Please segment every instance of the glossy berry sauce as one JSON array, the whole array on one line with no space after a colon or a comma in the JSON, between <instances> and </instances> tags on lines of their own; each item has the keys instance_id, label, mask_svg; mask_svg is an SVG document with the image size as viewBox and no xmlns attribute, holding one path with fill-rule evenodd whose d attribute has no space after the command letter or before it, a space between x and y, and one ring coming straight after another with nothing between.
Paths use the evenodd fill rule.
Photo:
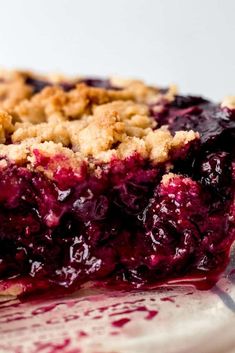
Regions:
<instances>
[{"instance_id":1,"label":"glossy berry sauce","mask_svg":"<svg viewBox=\"0 0 235 353\"><path fill-rule=\"evenodd\" d=\"M58 287L75 289L88 281L132 287L150 287L167 281L186 277L206 279L212 283L224 269L228 262L229 251L235 236L234 225L235 208L234 203L235 157L234 143L235 133L235 112L228 109L222 109L198 97L185 97L177 96L173 104L166 103L161 113L152 106L152 115L158 122L158 126L168 124L173 134L182 129L199 131L201 137L199 143L190 147L187 154L172 156L175 165L171 171L176 175L166 183L160 183L162 176L166 171L166 165L152 165L150 161L141 159L137 154L125 160L114 160L108 164L100 165L100 177L90 173L85 163L76 174L69 169L59 167L55 172L53 181L47 179L45 175L12 165L1 171L0 184L0 277L4 285L6 279L24 282L28 291ZM47 168L52 161L34 150L38 165ZM56 156L58 167L61 156Z\"/></svg>"}]
</instances>

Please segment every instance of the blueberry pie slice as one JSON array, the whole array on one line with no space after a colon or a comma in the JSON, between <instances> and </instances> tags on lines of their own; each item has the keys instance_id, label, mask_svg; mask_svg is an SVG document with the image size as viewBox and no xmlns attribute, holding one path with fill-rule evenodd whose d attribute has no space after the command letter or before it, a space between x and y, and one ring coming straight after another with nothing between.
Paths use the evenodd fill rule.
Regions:
<instances>
[{"instance_id":1,"label":"blueberry pie slice","mask_svg":"<svg viewBox=\"0 0 235 353\"><path fill-rule=\"evenodd\" d=\"M88 283L147 288L160 284L187 278L213 283L227 265L231 246L235 237L234 219L235 215L234 189L235 177L235 98L227 97L222 104L215 104L200 97L178 95L174 85L166 89L146 86L142 81L124 80L114 78L105 80L89 78L44 77L26 72L4 72L0 72L0 293L16 295L59 288L74 290Z\"/></svg>"}]
</instances>

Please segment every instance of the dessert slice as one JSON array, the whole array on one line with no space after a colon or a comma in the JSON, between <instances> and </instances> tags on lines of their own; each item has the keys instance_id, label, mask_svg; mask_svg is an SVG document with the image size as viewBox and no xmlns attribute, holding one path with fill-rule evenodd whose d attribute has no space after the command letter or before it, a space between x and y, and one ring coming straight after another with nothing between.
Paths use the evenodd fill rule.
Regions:
<instances>
[{"instance_id":1,"label":"dessert slice","mask_svg":"<svg viewBox=\"0 0 235 353\"><path fill-rule=\"evenodd\" d=\"M146 86L143 82L114 79L104 80L83 78L67 79L60 77L42 77L25 72L2 72L0 76L0 271L0 293L18 295L32 291L45 291L51 288L68 288L73 291L88 282L146 288L183 278L214 282L228 263L229 251L235 236L234 218L235 214L234 192L235 172L235 106L233 98L227 98L222 105L212 103L202 98L177 95L175 87L164 89Z\"/></svg>"}]
</instances>

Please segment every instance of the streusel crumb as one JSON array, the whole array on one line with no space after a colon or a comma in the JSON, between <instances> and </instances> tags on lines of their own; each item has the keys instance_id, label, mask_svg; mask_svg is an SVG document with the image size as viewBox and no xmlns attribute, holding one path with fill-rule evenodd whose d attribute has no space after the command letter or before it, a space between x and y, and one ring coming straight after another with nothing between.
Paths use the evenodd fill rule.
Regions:
<instances>
[{"instance_id":1,"label":"streusel crumb","mask_svg":"<svg viewBox=\"0 0 235 353\"><path fill-rule=\"evenodd\" d=\"M235 109L235 96L229 96L225 97L221 104L221 107L226 107L230 109Z\"/></svg>"},{"instance_id":2,"label":"streusel crumb","mask_svg":"<svg viewBox=\"0 0 235 353\"><path fill-rule=\"evenodd\" d=\"M164 174L162 177L161 183L166 186L167 185L168 185L171 180L175 177L177 177L177 174L171 173L171 172L167 174Z\"/></svg>"},{"instance_id":3,"label":"streusel crumb","mask_svg":"<svg viewBox=\"0 0 235 353\"><path fill-rule=\"evenodd\" d=\"M151 115L150 108L153 103L161 107L161 102L173 101L177 89L173 86L166 90L147 86L142 81L130 80L123 80L115 78L101 82L99 87L88 86L86 78L68 79L61 76L45 77L25 72L8 72L2 71L0 75L0 144L0 156L14 162L22 164L27 163L30 168L35 162L35 155L34 151L38 149L43 154L52 156L58 154L63 154L67 163L72 164L73 168L77 167L84 159L94 165L94 161L103 162L108 162L113 158L125 158L135 153L151 160L155 163L160 163L168 161L173 150L180 149L192 140L199 138L198 133L193 131L179 131L173 137L167 126L158 128L156 121Z\"/></svg>"}]
</instances>

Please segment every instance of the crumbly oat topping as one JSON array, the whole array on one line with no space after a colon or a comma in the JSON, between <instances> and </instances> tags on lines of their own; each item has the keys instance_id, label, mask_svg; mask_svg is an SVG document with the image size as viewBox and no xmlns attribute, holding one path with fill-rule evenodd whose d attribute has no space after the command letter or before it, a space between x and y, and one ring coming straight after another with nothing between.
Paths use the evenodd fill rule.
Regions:
<instances>
[{"instance_id":1,"label":"crumbly oat topping","mask_svg":"<svg viewBox=\"0 0 235 353\"><path fill-rule=\"evenodd\" d=\"M226 107L230 109L235 109L235 96L229 96L225 97L221 104L222 109L224 107Z\"/></svg>"},{"instance_id":2,"label":"crumbly oat topping","mask_svg":"<svg viewBox=\"0 0 235 353\"><path fill-rule=\"evenodd\" d=\"M176 175L178 174L170 173L172 172L166 174L165 173L162 177L161 183L166 186L167 186L172 179L178 176Z\"/></svg>"},{"instance_id":3,"label":"crumbly oat topping","mask_svg":"<svg viewBox=\"0 0 235 353\"><path fill-rule=\"evenodd\" d=\"M5 109L10 112L16 106L23 100L31 97L33 93L33 89L29 85L25 84L25 73L23 73L12 71L0 71L0 109Z\"/></svg>"},{"instance_id":4,"label":"crumbly oat topping","mask_svg":"<svg viewBox=\"0 0 235 353\"><path fill-rule=\"evenodd\" d=\"M36 76L26 72L0 72L0 157L22 164L27 162L30 167L35 163L34 151L39 150L47 156L62 154L68 162L75 168L80 164L82 160L104 162L108 162L114 157L125 158L136 152L145 158L149 158L155 163L160 163L168 161L173 150L181 148L189 142L199 137L198 133L193 131L179 131L173 136L166 127L157 128L156 122L150 115L149 106L154 103L161 105L161 101L171 101L176 93L175 85L171 87L163 93L160 89L145 85L142 81L110 79L111 88L103 88L91 87L82 82L81 78L70 80L57 76L53 78ZM38 93L34 93L33 80L39 80L47 86ZM68 90L63 89L62 83L66 82L74 85Z\"/></svg>"}]
</instances>

